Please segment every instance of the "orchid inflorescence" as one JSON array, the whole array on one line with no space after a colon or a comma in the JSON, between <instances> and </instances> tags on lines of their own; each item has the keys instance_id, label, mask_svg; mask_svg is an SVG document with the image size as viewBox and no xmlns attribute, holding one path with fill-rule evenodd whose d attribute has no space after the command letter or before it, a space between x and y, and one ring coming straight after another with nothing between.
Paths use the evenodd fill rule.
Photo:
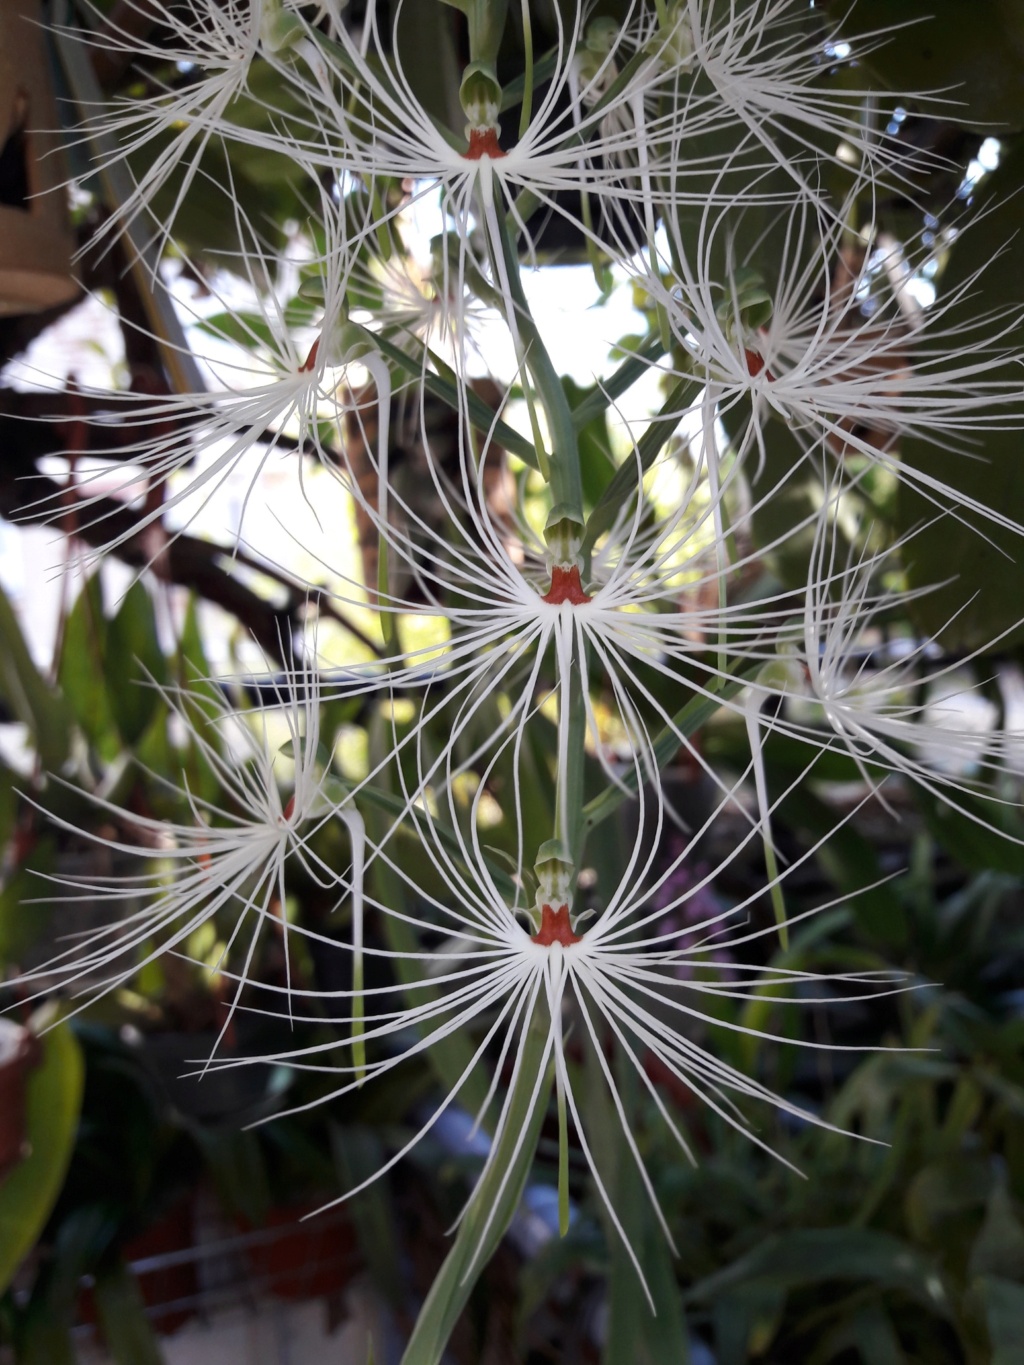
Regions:
<instances>
[{"instance_id":1,"label":"orchid inflorescence","mask_svg":"<svg viewBox=\"0 0 1024 1365\"><path fill-rule=\"evenodd\" d=\"M113 20L78 36L189 74L91 112L73 137L131 165L136 189L103 225L169 250L210 146L256 148L290 161L307 189L302 289L285 300L261 228L222 185L242 249L228 264L255 302L238 316L249 354L234 376L215 360L208 391L117 395L94 431L134 429L131 479L163 491L139 515L180 532L230 473L252 484L269 460L290 460L318 521L345 526L349 501L377 541L375 573L359 584L345 555L324 559L309 599L378 615L381 644L371 666L322 668L315 626L284 646L275 704L286 720L294 789L285 799L264 714L226 692L171 690L165 698L224 783L224 808L183 789L181 822L145 821L96 796L117 848L148 860L141 876L67 885L59 894L109 897L111 926L22 978L122 984L160 951L184 951L199 924L228 922L218 968L236 1012L277 1013L333 1031L255 1059L214 1051L203 1070L271 1062L327 1075L318 1103L445 1050L446 1093L386 1171L453 1105L471 1105L493 1141L456 1243L448 1297L458 1301L500 1234L552 1099L558 1116L561 1225L569 1226L568 1148L575 1139L618 1234L628 1243L581 1101L581 1057L606 1093L655 1215L672 1241L619 1085L624 1065L689 1160L695 1144L657 1078L667 1076L762 1146L745 1104L757 1099L802 1122L827 1124L698 1042L697 1022L731 1028L720 1001L816 1002L906 989L894 974L868 968L818 975L772 947L825 905L787 902L794 876L864 804L918 787L992 833L1016 796L1013 736L970 733L928 704L928 684L953 672L924 634L889 653L886 630L950 583L907 583L920 537L967 523L982 543L1022 534L1011 512L986 500L982 473L964 487L903 450L911 440L977 464L987 434L1024 427L1016 306L972 308L987 280L970 268L922 304L939 257L933 238L902 242L879 226L893 197L920 214L923 181L951 168L893 134L862 60L900 35L858 34L853 13L794 0L628 0L610 17L585 5L442 0L465 16L463 68L445 103L428 107L401 33L402 3L352 17L343 0L194 0L136 5L157 21L151 39ZM553 222L572 234L604 290L625 279L650 329L575 401L556 370L523 287ZM808 850L784 858L774 825L788 792L810 782L821 755L845 761L861 792ZM252 966L263 933L350 957L349 984L324 991L306 981L260 982ZM493 409L474 388L480 323L506 328L516 373ZM362 769L341 764L320 708L357 702L376 716ZM327 889L347 936L284 915L292 871ZM392 469L390 437L399 407L420 425L423 477L403 485ZM453 414L457 458L441 462L428 426L428 394ZM740 860L762 869L757 892L725 900L708 890ZM407 241L412 212L433 212L438 224L429 264L414 263ZM665 771L681 766L705 792L699 816L677 810ZM720 764L704 737L716 725L743 737L744 758ZM781 785L769 770L768 749L783 738L802 756ZM626 442L615 456L583 436L608 415ZM961 199L949 206L947 246L970 239L971 216ZM956 92L902 97L933 116L949 116ZM69 477L81 518L100 501L81 471ZM653 417L636 406L654 377L662 397ZM891 509L907 493L918 520L899 526ZM346 838L327 858L322 835L338 820ZM247 737L229 759L222 748L230 729ZM708 836L729 819L728 848Z\"/></svg>"}]
</instances>

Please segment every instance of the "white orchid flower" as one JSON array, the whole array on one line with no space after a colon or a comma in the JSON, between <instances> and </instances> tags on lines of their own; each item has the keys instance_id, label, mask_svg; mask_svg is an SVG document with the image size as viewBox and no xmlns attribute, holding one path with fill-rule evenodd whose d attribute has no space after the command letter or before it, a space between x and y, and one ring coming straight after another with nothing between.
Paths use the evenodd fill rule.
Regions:
<instances>
[{"instance_id":1,"label":"white orchid flower","mask_svg":"<svg viewBox=\"0 0 1024 1365\"><path fill-rule=\"evenodd\" d=\"M336 474L343 416L353 412L360 423L366 398L355 399L347 377L356 369L370 373L375 389L377 459L382 472L382 502L386 512L389 429L392 392L391 372L370 331L349 320L348 290L353 261L337 207L325 196L321 206L326 248L320 261L321 296L310 323L300 328L287 316L285 300L264 284L274 278L276 261L236 204L234 212L248 249L241 262L252 290L255 311L249 317L224 304L231 328L223 332L215 320L203 325L215 341L207 361L218 387L185 393L89 393L100 412L89 418L91 465L70 471L67 486L49 500L55 519L66 514L69 491L73 493L77 511L86 517L94 503L132 501L142 490L149 496L136 521L92 552L97 559L156 521L176 526L179 535L237 471L245 473L250 491L271 459L290 459L301 484L303 460L310 453ZM127 434L106 446L102 443L111 425ZM244 355L238 346L238 332L247 340ZM43 503L34 503L26 510L36 516Z\"/></svg>"},{"instance_id":2,"label":"white orchid flower","mask_svg":"<svg viewBox=\"0 0 1024 1365\"><path fill-rule=\"evenodd\" d=\"M558 843L545 844L538 853L536 901L526 902L520 876L509 882L489 862L473 819L463 834L449 783L445 826L424 807L416 821L431 878L422 877L414 860L381 846L374 851L408 890L401 907L367 897L367 907L431 936L446 934L447 947L403 954L372 946L364 952L385 966L402 959L404 982L361 990L357 1011L343 1012L354 991L315 992L317 1010L342 1008L331 1020L343 1028L355 1027L354 1040L370 1054L351 1066L338 1065L329 1053L338 1045L316 1043L251 1059L214 1061L213 1067L272 1063L339 1076L339 1085L310 1104L334 1101L354 1088L419 1059L449 1036L473 1037L471 1060L425 1122L378 1170L342 1197L350 1198L400 1162L452 1105L478 1067L490 1073L485 1102L475 1121L491 1128L494 1142L479 1180L486 1178L509 1117L509 1093L517 1086L527 1032L540 1020L545 1040L539 1075L553 1071L563 1143L568 1115L601 1197L646 1290L643 1269L608 1193L570 1068L566 1042L570 1024L592 1051L653 1211L668 1241L673 1242L605 1051L609 1045L623 1055L688 1161L696 1159L678 1117L651 1076L661 1070L757 1145L772 1150L751 1126L741 1105L749 1099L766 1103L805 1123L832 1126L717 1057L692 1037L695 1021L782 1041L775 1035L723 1020L703 1005L701 996L788 1001L803 1007L827 998L863 999L906 988L897 974L867 970L825 976L780 966L738 966L735 979L722 979L713 955L774 934L774 928L751 928L743 905L710 913L682 929L671 913L701 892L719 867L667 901L663 889L699 836L657 877L653 865L665 814L659 797L650 808L641 794L640 829L623 873L596 918L575 908L575 871ZM548 1106L549 1086L537 1082L530 1097L531 1106ZM512 1073L507 1092L500 1081L507 1062ZM435 875L448 891L436 893Z\"/></svg>"},{"instance_id":3,"label":"white orchid flower","mask_svg":"<svg viewBox=\"0 0 1024 1365\"><path fill-rule=\"evenodd\" d=\"M327 791L329 759L321 747L319 679L314 667L299 663L281 680L269 683L271 709L283 721L291 766L291 793L284 797L278 775L279 746L273 743L266 709L255 715L240 713L217 686L157 690L222 788L222 803L212 803L193 790L184 771L179 796L192 815L186 822L169 821L123 809L96 794L85 793L98 818L120 831L116 838L50 815L56 826L139 863L144 870L112 878L51 875L46 879L78 894L48 897L59 942L60 904L74 899L107 902L111 909L110 922L7 985L73 987L79 979L100 980L99 993L110 991L130 980L142 966L168 952L183 952L194 931L215 918L232 923L217 967L240 961L238 990L220 1035L228 1027L262 935L271 929L286 936L291 932L284 914L288 866L296 861L319 885L351 893L356 962L361 938L365 828L354 801L336 802ZM352 869L346 879L319 858L309 841L329 821L340 818L350 834ZM85 996L95 998L98 987L86 985Z\"/></svg>"},{"instance_id":4,"label":"white orchid flower","mask_svg":"<svg viewBox=\"0 0 1024 1365\"><path fill-rule=\"evenodd\" d=\"M682 240L673 254L684 275L669 288L659 272L643 272L638 281L665 310L674 336L692 357L692 373L707 382L702 411L705 446L715 451L720 443L715 427L720 412L748 400L754 416L738 440L741 455L751 451L763 460L766 421L783 421L813 462L820 464L824 446L841 454L861 456L914 487L938 508L975 516L1019 533L1021 528L999 509L898 458L900 437L917 437L970 456L970 439L985 432L1021 428L1020 382L1005 370L1024 361L1012 339L1020 325L1020 309L1012 305L997 314L960 321L955 315L978 282L973 276L923 311L913 297L914 264L892 243L867 252L853 265L843 247L856 248L845 227L804 199L785 214L775 285L759 277L734 252L728 218L710 210L701 220L697 258L689 262ZM717 280L712 259L723 248L727 278Z\"/></svg>"}]
</instances>

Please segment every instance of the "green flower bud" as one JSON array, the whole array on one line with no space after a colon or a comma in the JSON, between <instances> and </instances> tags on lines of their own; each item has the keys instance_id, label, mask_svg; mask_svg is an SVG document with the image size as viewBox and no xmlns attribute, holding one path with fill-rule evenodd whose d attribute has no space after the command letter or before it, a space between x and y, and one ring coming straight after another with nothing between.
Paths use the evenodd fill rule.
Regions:
<instances>
[{"instance_id":1,"label":"green flower bud","mask_svg":"<svg viewBox=\"0 0 1024 1365\"><path fill-rule=\"evenodd\" d=\"M594 54L603 57L608 55L613 49L619 34L619 26L615 20L609 17L598 17L588 25L584 42L585 49Z\"/></svg>"},{"instance_id":2,"label":"green flower bud","mask_svg":"<svg viewBox=\"0 0 1024 1365\"><path fill-rule=\"evenodd\" d=\"M319 274L302 279L296 292L300 299L314 304L323 305L325 301L325 291L323 278Z\"/></svg>"},{"instance_id":3,"label":"green flower bud","mask_svg":"<svg viewBox=\"0 0 1024 1365\"><path fill-rule=\"evenodd\" d=\"M764 665L758 672L756 685L767 689L776 694L800 690L801 682L800 664L794 659L787 659L781 656Z\"/></svg>"},{"instance_id":4,"label":"green flower bud","mask_svg":"<svg viewBox=\"0 0 1024 1365\"><path fill-rule=\"evenodd\" d=\"M738 332L742 338L754 333L768 324L773 312L773 301L759 272L749 267L741 267L734 272L731 289L726 297L718 305L716 313L726 335L732 337Z\"/></svg>"},{"instance_id":5,"label":"green flower bud","mask_svg":"<svg viewBox=\"0 0 1024 1365\"><path fill-rule=\"evenodd\" d=\"M669 9L666 21L648 45L648 54L657 59L663 67L687 67L693 59L695 48L692 28L685 3L675 3Z\"/></svg>"},{"instance_id":6,"label":"green flower bud","mask_svg":"<svg viewBox=\"0 0 1024 1365\"><path fill-rule=\"evenodd\" d=\"M545 534L545 538L548 549L548 556L552 567L557 566L563 568L582 568L580 553L583 536L583 528L576 522L563 517L547 527Z\"/></svg>"},{"instance_id":7,"label":"green flower bud","mask_svg":"<svg viewBox=\"0 0 1024 1365\"><path fill-rule=\"evenodd\" d=\"M491 67L482 63L472 63L466 68L460 88L460 100L468 121L466 133L468 138L473 132L482 132L497 129L503 93Z\"/></svg>"},{"instance_id":8,"label":"green flower bud","mask_svg":"<svg viewBox=\"0 0 1024 1365\"><path fill-rule=\"evenodd\" d=\"M324 359L327 367L338 367L361 359L377 349L372 336L364 327L349 321L347 309L340 309L336 317L324 326L321 345L324 349Z\"/></svg>"},{"instance_id":9,"label":"green flower bud","mask_svg":"<svg viewBox=\"0 0 1024 1365\"><path fill-rule=\"evenodd\" d=\"M617 64L608 57L614 49L619 33L619 26L611 18L597 18L588 26L586 37L575 53L576 68L580 81L588 87L601 76L601 86L615 79L618 73ZM591 100L596 100L598 91L590 91Z\"/></svg>"},{"instance_id":10,"label":"green flower bud","mask_svg":"<svg viewBox=\"0 0 1024 1365\"><path fill-rule=\"evenodd\" d=\"M539 849L534 869L538 883L538 904L546 903L555 907L563 905L571 906L573 881L575 868L565 845L561 840L553 839L545 842Z\"/></svg>"},{"instance_id":11,"label":"green flower bud","mask_svg":"<svg viewBox=\"0 0 1024 1365\"><path fill-rule=\"evenodd\" d=\"M296 14L286 11L279 0L264 0L260 36L263 46L272 54L279 54L291 48L307 35L306 25Z\"/></svg>"}]
</instances>

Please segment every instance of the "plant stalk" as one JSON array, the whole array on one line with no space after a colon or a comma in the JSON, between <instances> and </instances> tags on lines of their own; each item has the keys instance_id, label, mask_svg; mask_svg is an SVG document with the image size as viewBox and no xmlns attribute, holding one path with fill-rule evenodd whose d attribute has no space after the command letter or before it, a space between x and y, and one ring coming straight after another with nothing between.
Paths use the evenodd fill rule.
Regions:
<instances>
[{"instance_id":1,"label":"plant stalk","mask_svg":"<svg viewBox=\"0 0 1024 1365\"><path fill-rule=\"evenodd\" d=\"M519 1075L509 1101L508 1112L490 1165L474 1192L451 1249L427 1296L400 1365L440 1365L447 1342L476 1284L506 1230L518 1206L530 1172L550 1089L550 1034L546 1006L538 994L530 1024L526 1026Z\"/></svg>"}]
</instances>

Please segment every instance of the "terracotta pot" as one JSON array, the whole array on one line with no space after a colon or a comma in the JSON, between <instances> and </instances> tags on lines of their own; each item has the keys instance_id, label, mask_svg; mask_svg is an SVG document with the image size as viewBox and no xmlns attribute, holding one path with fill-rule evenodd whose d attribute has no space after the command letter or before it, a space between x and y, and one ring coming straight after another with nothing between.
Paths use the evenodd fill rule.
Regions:
<instances>
[{"instance_id":1,"label":"terracotta pot","mask_svg":"<svg viewBox=\"0 0 1024 1365\"><path fill-rule=\"evenodd\" d=\"M195 1251L195 1232L192 1199L187 1198L180 1201L161 1218L125 1246L123 1253L139 1283L144 1302L150 1310L153 1326L161 1334L168 1335L178 1330L193 1314L199 1288Z\"/></svg>"},{"instance_id":2,"label":"terracotta pot","mask_svg":"<svg viewBox=\"0 0 1024 1365\"><path fill-rule=\"evenodd\" d=\"M30 1031L4 1019L0 1019L0 1182L27 1153L26 1142L26 1108L28 1073L38 1060L39 1052L38 1042Z\"/></svg>"},{"instance_id":3,"label":"terracotta pot","mask_svg":"<svg viewBox=\"0 0 1024 1365\"><path fill-rule=\"evenodd\" d=\"M165 1215L123 1246L121 1255L136 1278L154 1330L161 1335L172 1335L193 1316L200 1289L196 1258L193 1201L188 1196L173 1206ZM77 1325L97 1327L98 1317L92 1283L87 1281L80 1290L77 1311Z\"/></svg>"},{"instance_id":4,"label":"terracotta pot","mask_svg":"<svg viewBox=\"0 0 1024 1365\"><path fill-rule=\"evenodd\" d=\"M279 1297L292 1300L314 1299L338 1293L347 1286L357 1266L356 1237L346 1210L336 1208L302 1222L304 1216L314 1212L321 1205L313 1203L308 1205L282 1206L271 1209L262 1227L257 1228L241 1219L239 1223L246 1235L246 1253L250 1270L259 1290L267 1289Z\"/></svg>"}]
</instances>

